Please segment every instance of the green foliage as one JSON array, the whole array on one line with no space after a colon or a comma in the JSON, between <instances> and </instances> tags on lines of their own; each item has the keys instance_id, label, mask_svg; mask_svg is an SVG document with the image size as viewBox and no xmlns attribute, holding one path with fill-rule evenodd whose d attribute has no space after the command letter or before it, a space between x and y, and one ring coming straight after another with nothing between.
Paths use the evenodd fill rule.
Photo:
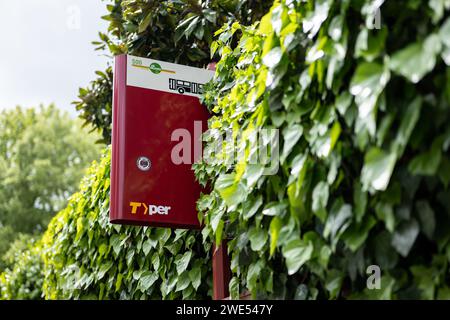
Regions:
<instances>
[{"instance_id":1,"label":"green foliage","mask_svg":"<svg viewBox=\"0 0 450 320\"><path fill-rule=\"evenodd\" d=\"M182 299L206 298L211 295L210 245L202 246L200 232L194 231L113 225L109 223L109 182L110 154L108 149L100 163L94 163L81 184L80 191L71 197L68 206L54 217L42 239L45 279L43 285L43 292L46 299Z\"/></svg>"},{"instance_id":2,"label":"green foliage","mask_svg":"<svg viewBox=\"0 0 450 320\"><path fill-rule=\"evenodd\" d=\"M108 67L104 72L96 71L97 79L93 80L88 88L79 88L78 100L73 102L75 106L76 110L80 112L79 117L84 121L84 125L89 125L100 130L103 137L96 142L107 144L111 141L111 134L110 125L112 121L112 97L113 79L112 68Z\"/></svg>"},{"instance_id":3,"label":"green foliage","mask_svg":"<svg viewBox=\"0 0 450 320\"><path fill-rule=\"evenodd\" d=\"M208 161L194 165L200 182L213 186L212 192L201 197L197 206L204 214L204 241L208 243L228 237L233 277L229 287L234 297L247 288L257 297L309 299L362 298L392 299L413 298L448 298L450 237L449 147L450 143L450 22L448 1L336 1L330 0L304 1L278 0L260 22L250 27L230 22L220 30L211 49L221 55L214 82L208 89L204 99L214 114L209 121L209 129L204 136L207 154L216 147L217 137L232 132L232 139ZM251 161L258 150L257 139L236 139L250 136L261 129L279 129L280 167L276 175L263 175L263 165ZM366 268L370 265L380 265L382 290L368 290ZM370 28L378 5L381 5L381 30ZM235 155L232 143L240 152Z\"/></svg>"},{"instance_id":4,"label":"green foliage","mask_svg":"<svg viewBox=\"0 0 450 320\"><path fill-rule=\"evenodd\" d=\"M113 55L118 55L124 53L166 61L201 67L206 66L210 61L210 46L212 42L214 32L227 21L238 21L244 24L249 24L259 19L271 5L269 1L239 0L203 0L199 1L187 0L180 1L166 0L153 1L139 0L114 0L107 6L108 14L102 18L109 22L108 33L99 33L100 40L92 43L100 50L107 50ZM77 110L81 112L80 116L85 122L102 131L103 137L102 142L109 144L111 137L112 74L111 66L104 72L96 71L97 79L91 82L90 86L79 90L78 101L74 102Z\"/></svg>"},{"instance_id":5,"label":"green foliage","mask_svg":"<svg viewBox=\"0 0 450 320\"><path fill-rule=\"evenodd\" d=\"M66 113L61 113L58 109L52 106L35 109L23 109L19 107L11 110L5 110L0 113L0 225L11 227L14 232L32 233L38 231L43 230L52 216L66 205L68 197L75 191L78 184L88 163L97 157L100 152L99 147L94 145L95 135L88 135L86 131L80 129L80 121L72 118Z\"/></svg>"},{"instance_id":6,"label":"green foliage","mask_svg":"<svg viewBox=\"0 0 450 320\"><path fill-rule=\"evenodd\" d=\"M0 300L16 300L20 299L31 300L42 299L43 269L43 263L41 255L41 248L39 244L33 245L33 241L27 245L27 248L22 249L14 254L14 265L12 269L8 269L0 274Z\"/></svg>"},{"instance_id":7,"label":"green foliage","mask_svg":"<svg viewBox=\"0 0 450 320\"><path fill-rule=\"evenodd\" d=\"M9 242L4 241L7 246L3 252L6 252L0 258L0 264L1 270L9 269L13 268L15 263L19 260L18 256L19 256L26 250L31 248L38 238L38 236L29 234L16 234L14 232L12 237L11 237ZM3 229L9 229L8 227Z\"/></svg>"},{"instance_id":8,"label":"green foliage","mask_svg":"<svg viewBox=\"0 0 450 320\"><path fill-rule=\"evenodd\" d=\"M9 226L0 226L0 270L1 270L5 269L6 265L4 258L3 260L3 255L9 250L10 246L10 245L14 240L16 236L16 234L13 229Z\"/></svg>"}]
</instances>

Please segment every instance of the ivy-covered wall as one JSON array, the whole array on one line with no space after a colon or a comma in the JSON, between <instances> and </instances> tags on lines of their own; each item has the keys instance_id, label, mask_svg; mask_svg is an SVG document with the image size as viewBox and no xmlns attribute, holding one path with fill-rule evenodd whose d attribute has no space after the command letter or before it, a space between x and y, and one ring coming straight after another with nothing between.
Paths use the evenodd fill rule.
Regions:
<instances>
[{"instance_id":1,"label":"ivy-covered wall","mask_svg":"<svg viewBox=\"0 0 450 320\"><path fill-rule=\"evenodd\" d=\"M214 115L209 122L206 151L216 148L217 137L233 133L223 150L207 162L196 166L196 173L202 182L214 184L213 192L200 198L199 207L205 214L206 227L203 233L207 243L229 237L233 276L230 286L234 298L246 287L256 296L265 297L311 299L320 298L421 298L425 299L450 298L449 277L450 245L450 193L448 187L450 179L450 34L449 1L302 1L278 0L260 23L250 27L230 23L217 32L218 38L212 46L220 55L215 81L205 98ZM265 166L251 160L261 146L258 139L249 138L262 129L279 129L280 168L275 175L264 175ZM381 290L366 289L367 268L372 265L381 267ZM374 22L379 8L381 18L380 29ZM226 161L234 156L238 149L237 161Z\"/></svg>"}]
</instances>

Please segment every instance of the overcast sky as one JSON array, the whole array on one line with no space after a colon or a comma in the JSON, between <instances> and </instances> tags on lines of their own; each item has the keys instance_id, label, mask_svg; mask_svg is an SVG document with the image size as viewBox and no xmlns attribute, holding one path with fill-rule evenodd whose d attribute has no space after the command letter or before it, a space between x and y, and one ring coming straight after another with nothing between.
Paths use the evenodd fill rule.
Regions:
<instances>
[{"instance_id":1,"label":"overcast sky","mask_svg":"<svg viewBox=\"0 0 450 320\"><path fill-rule=\"evenodd\" d=\"M87 86L89 82L95 78L94 71L105 69L108 59L97 52L91 42L98 39L98 31L105 31L107 27L107 22L99 18L107 13L105 1L97 0L0 0L0 109L9 108L19 105L27 107L36 106L42 103L47 104L54 102L57 107L68 111L75 115L74 107L70 103L77 98L78 88Z\"/></svg>"}]
</instances>

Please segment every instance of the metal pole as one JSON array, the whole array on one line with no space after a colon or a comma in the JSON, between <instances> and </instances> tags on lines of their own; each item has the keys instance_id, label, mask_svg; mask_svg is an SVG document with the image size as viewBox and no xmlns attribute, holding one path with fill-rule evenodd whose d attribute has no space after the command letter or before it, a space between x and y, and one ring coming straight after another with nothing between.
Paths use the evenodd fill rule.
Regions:
<instances>
[{"instance_id":1,"label":"metal pole","mask_svg":"<svg viewBox=\"0 0 450 320\"><path fill-rule=\"evenodd\" d=\"M230 261L227 252L227 241L223 240L220 246L216 250L216 245L213 245L212 269L213 271L213 300L221 300L229 297L229 284L231 277Z\"/></svg>"}]
</instances>

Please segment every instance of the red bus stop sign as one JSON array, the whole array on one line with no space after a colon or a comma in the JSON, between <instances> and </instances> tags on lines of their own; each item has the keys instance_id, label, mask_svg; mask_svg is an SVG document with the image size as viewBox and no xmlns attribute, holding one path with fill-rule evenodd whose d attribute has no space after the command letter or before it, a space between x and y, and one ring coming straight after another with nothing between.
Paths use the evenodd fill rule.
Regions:
<instances>
[{"instance_id":1,"label":"red bus stop sign","mask_svg":"<svg viewBox=\"0 0 450 320\"><path fill-rule=\"evenodd\" d=\"M199 99L204 84L213 78L213 71L127 55L120 55L115 58L113 105L111 184L110 219L111 223L177 228L200 228L196 208L196 202L202 189L195 179L192 164L201 154L201 133L207 126L208 113L205 107L200 104Z\"/></svg>"}]
</instances>

